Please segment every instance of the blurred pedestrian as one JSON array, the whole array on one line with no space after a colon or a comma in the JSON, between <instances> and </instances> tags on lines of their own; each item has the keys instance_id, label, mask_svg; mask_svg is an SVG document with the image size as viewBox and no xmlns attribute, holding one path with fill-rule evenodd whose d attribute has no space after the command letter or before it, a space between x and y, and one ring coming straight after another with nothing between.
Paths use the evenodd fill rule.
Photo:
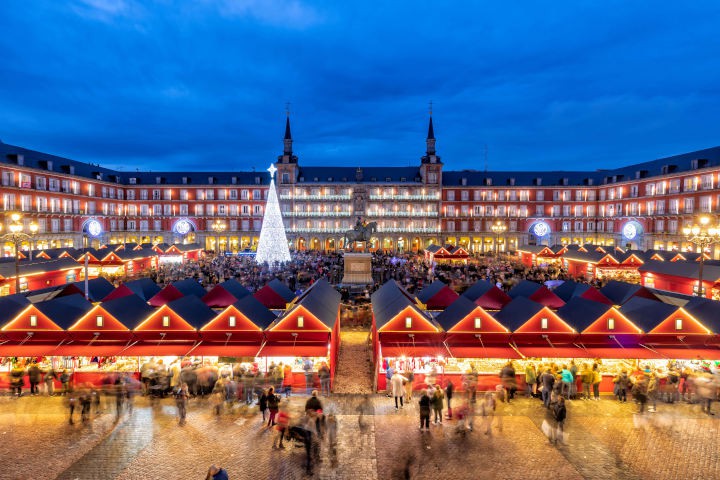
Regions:
<instances>
[{"instance_id":1,"label":"blurred pedestrian","mask_svg":"<svg viewBox=\"0 0 720 480\"><path fill-rule=\"evenodd\" d=\"M330 391L331 373L327 364L324 360L318 370L318 376L320 381L321 391L321 395L330 396Z\"/></svg>"},{"instance_id":2,"label":"blurred pedestrian","mask_svg":"<svg viewBox=\"0 0 720 480\"><path fill-rule=\"evenodd\" d=\"M273 387L269 387L267 394L267 404L269 412L269 416L267 424L268 428L275 425L275 418L279 410L279 404L280 400L279 396L275 394Z\"/></svg>"},{"instance_id":3,"label":"blurred pedestrian","mask_svg":"<svg viewBox=\"0 0 720 480\"><path fill-rule=\"evenodd\" d=\"M56 379L56 375L54 370L51 368L44 374L44 380L46 387L46 394L49 396L54 396L54 382Z\"/></svg>"},{"instance_id":4,"label":"blurred pedestrian","mask_svg":"<svg viewBox=\"0 0 720 480\"><path fill-rule=\"evenodd\" d=\"M552 409L554 417L556 423L551 440L554 443L564 443L564 424L566 419L567 413L564 396L563 398L562 394L558 399L558 401L553 405Z\"/></svg>"},{"instance_id":5,"label":"blurred pedestrian","mask_svg":"<svg viewBox=\"0 0 720 480\"><path fill-rule=\"evenodd\" d=\"M266 418L266 412L268 408L268 390L264 389L266 390L263 390L258 400L259 409L262 415L262 422L264 425Z\"/></svg>"},{"instance_id":6,"label":"blurred pedestrian","mask_svg":"<svg viewBox=\"0 0 720 480\"><path fill-rule=\"evenodd\" d=\"M280 449L284 449L283 440L289 426L290 418L287 407L286 403L282 403L279 408L279 412L277 416L277 423L275 427L277 432L274 438L272 448L274 449L278 448ZM279 442L279 446L277 446L278 440Z\"/></svg>"},{"instance_id":7,"label":"blurred pedestrian","mask_svg":"<svg viewBox=\"0 0 720 480\"><path fill-rule=\"evenodd\" d=\"M175 398L179 421L179 425L181 426L185 425L186 421L188 401L189 399L188 385L183 382L180 386L175 393Z\"/></svg>"},{"instance_id":8,"label":"blurred pedestrian","mask_svg":"<svg viewBox=\"0 0 720 480\"><path fill-rule=\"evenodd\" d=\"M434 424L442 424L442 413L444 401L444 394L442 388L438 388L433 392L432 403L432 407L434 414Z\"/></svg>"},{"instance_id":9,"label":"blurred pedestrian","mask_svg":"<svg viewBox=\"0 0 720 480\"><path fill-rule=\"evenodd\" d=\"M398 410L398 400L399 402L399 407L402 408L403 406L403 397L405 394L404 388L404 384L408 381L406 377L402 376L399 372L395 372L392 377L390 382L392 394L394 398L395 404L395 410Z\"/></svg>"},{"instance_id":10,"label":"blurred pedestrian","mask_svg":"<svg viewBox=\"0 0 720 480\"><path fill-rule=\"evenodd\" d=\"M593 386L594 400L600 400L600 385L602 381L602 376L599 370L599 366L596 362L592 367L593 377Z\"/></svg>"},{"instance_id":11,"label":"blurred pedestrian","mask_svg":"<svg viewBox=\"0 0 720 480\"><path fill-rule=\"evenodd\" d=\"M451 401L453 397L454 390L454 386L451 380L448 379L446 384L445 395L447 399L447 418L451 420L453 415Z\"/></svg>"},{"instance_id":12,"label":"blurred pedestrian","mask_svg":"<svg viewBox=\"0 0 720 480\"><path fill-rule=\"evenodd\" d=\"M22 390L24 386L24 379L25 371L22 364L17 361L11 370L10 375L10 380L11 390L12 394L18 397L22 396Z\"/></svg>"},{"instance_id":13,"label":"blurred pedestrian","mask_svg":"<svg viewBox=\"0 0 720 480\"><path fill-rule=\"evenodd\" d=\"M427 389L421 392L421 396L419 400L420 429L421 430L429 431L429 422L430 416L431 400L427 393Z\"/></svg>"},{"instance_id":14,"label":"blurred pedestrian","mask_svg":"<svg viewBox=\"0 0 720 480\"><path fill-rule=\"evenodd\" d=\"M492 435L492 425L495 414L496 408L496 402L493 393L489 391L485 393L485 396L480 406L481 414L483 418L483 422L482 427L486 435Z\"/></svg>"},{"instance_id":15,"label":"blurred pedestrian","mask_svg":"<svg viewBox=\"0 0 720 480\"><path fill-rule=\"evenodd\" d=\"M516 385L515 370L513 365L511 361L510 361L502 368L499 376L504 389L505 389L505 396L508 403L513 399L516 389Z\"/></svg>"},{"instance_id":16,"label":"blurred pedestrian","mask_svg":"<svg viewBox=\"0 0 720 480\"><path fill-rule=\"evenodd\" d=\"M37 363L38 362L33 361L30 365L28 369L28 378L30 385L30 395L35 396L39 394L39 389L38 387L42 380L42 373Z\"/></svg>"},{"instance_id":17,"label":"blurred pedestrian","mask_svg":"<svg viewBox=\"0 0 720 480\"><path fill-rule=\"evenodd\" d=\"M528 363L525 368L525 377L526 393L528 397L534 397L536 394L536 386L537 372L533 363Z\"/></svg>"},{"instance_id":18,"label":"blurred pedestrian","mask_svg":"<svg viewBox=\"0 0 720 480\"><path fill-rule=\"evenodd\" d=\"M209 468L208 473L205 480L229 480L228 474L226 470L215 465L211 465Z\"/></svg>"},{"instance_id":19,"label":"blurred pedestrian","mask_svg":"<svg viewBox=\"0 0 720 480\"><path fill-rule=\"evenodd\" d=\"M413 383L414 379L414 374L411 368L409 368L404 372L404 376L407 380L404 385L405 393L405 403L409 404L412 400Z\"/></svg>"}]
</instances>

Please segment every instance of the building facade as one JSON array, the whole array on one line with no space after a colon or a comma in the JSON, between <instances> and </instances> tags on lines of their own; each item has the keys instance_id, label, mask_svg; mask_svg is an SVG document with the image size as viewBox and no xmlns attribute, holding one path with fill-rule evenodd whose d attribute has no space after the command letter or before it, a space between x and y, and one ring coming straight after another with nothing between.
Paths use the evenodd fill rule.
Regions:
<instances>
[{"instance_id":1,"label":"building facade","mask_svg":"<svg viewBox=\"0 0 720 480\"><path fill-rule=\"evenodd\" d=\"M720 146L612 170L519 172L511 171L446 171L436 151L436 140L431 116L426 141L426 150L416 167L303 166L293 151L289 117L286 121L283 152L277 159L277 189L291 249L335 251L344 248L344 232L353 228L359 218L376 226L371 248L392 251L418 251L433 243L459 245L471 252L508 251L524 244L586 243L627 246L642 249L685 250L693 248L681 233L684 225L694 222L698 215L720 216ZM268 174L251 172L122 172L6 144L0 143L2 211L20 213L26 226L35 221L39 233L23 241L20 248L52 248L90 244L132 242L200 243L209 250L234 251L252 250L258 241L269 184ZM96 239L84 236L89 221L95 219L104 230ZM2 244L2 256L13 255L13 244ZM501 234L492 227L499 223L505 227Z\"/></svg>"}]
</instances>

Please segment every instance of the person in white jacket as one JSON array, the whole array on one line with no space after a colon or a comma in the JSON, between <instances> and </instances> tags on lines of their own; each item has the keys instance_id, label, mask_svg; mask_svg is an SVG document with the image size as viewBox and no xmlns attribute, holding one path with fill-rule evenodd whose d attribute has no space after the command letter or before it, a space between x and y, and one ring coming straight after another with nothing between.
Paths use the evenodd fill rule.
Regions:
<instances>
[{"instance_id":1,"label":"person in white jacket","mask_svg":"<svg viewBox=\"0 0 720 480\"><path fill-rule=\"evenodd\" d=\"M399 400L399 407L402 408L403 406L403 397L405 393L404 388L404 383L408 381L408 379L402 375L397 372L395 372L391 378L391 382L392 392L394 397L395 403L395 409L398 410L398 398Z\"/></svg>"}]
</instances>

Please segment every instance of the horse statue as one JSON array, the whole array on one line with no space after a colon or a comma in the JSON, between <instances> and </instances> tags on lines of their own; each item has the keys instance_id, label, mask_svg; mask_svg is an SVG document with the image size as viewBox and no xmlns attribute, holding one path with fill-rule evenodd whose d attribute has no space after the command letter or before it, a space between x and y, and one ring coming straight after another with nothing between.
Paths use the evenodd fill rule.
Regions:
<instances>
[{"instance_id":1,"label":"horse statue","mask_svg":"<svg viewBox=\"0 0 720 480\"><path fill-rule=\"evenodd\" d=\"M353 250L355 249L350 247L354 246L355 242L365 242L367 250L367 244L370 240L372 236L377 230L377 222L371 222L365 225L357 225L351 230L346 231L344 235L344 244L346 250Z\"/></svg>"}]
</instances>

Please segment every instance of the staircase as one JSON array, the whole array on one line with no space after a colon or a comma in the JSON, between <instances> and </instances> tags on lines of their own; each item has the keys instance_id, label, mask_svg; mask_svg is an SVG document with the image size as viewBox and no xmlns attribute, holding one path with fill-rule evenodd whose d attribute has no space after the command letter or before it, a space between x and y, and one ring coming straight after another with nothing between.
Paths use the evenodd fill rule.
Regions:
<instances>
[{"instance_id":1,"label":"staircase","mask_svg":"<svg viewBox=\"0 0 720 480\"><path fill-rule=\"evenodd\" d=\"M369 330L363 329L353 329L347 331L341 330L341 338L338 362L335 374L333 392L340 394L369 394L373 391L372 352L369 339Z\"/></svg>"}]
</instances>

